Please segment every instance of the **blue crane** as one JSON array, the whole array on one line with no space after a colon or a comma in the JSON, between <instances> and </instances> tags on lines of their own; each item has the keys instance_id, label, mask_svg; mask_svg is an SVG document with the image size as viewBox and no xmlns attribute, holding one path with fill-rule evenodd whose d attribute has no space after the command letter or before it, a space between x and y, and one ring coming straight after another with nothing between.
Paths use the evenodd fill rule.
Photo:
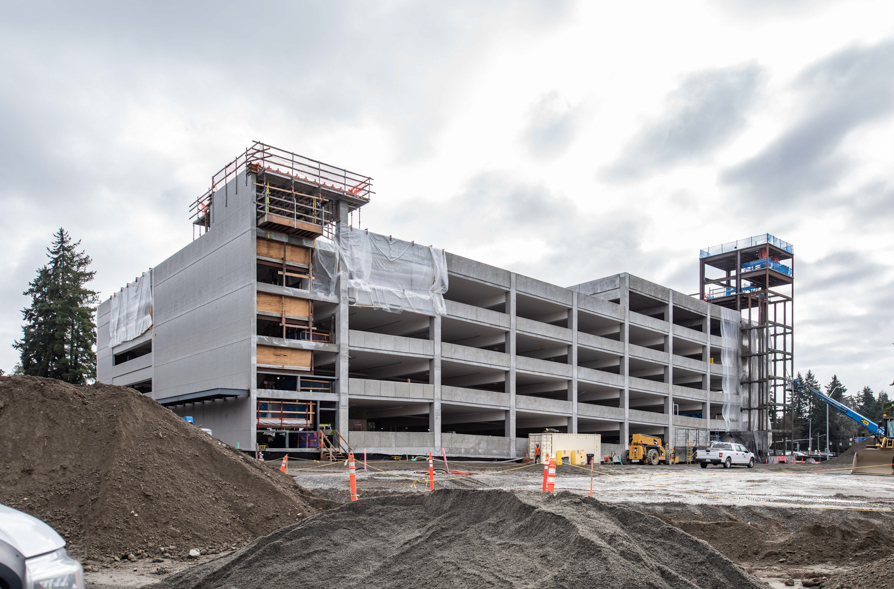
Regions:
<instances>
[{"instance_id":1,"label":"blue crane","mask_svg":"<svg viewBox=\"0 0 894 589\"><path fill-rule=\"evenodd\" d=\"M806 390L834 409L868 429L873 434L877 441L876 445L870 445L854 454L851 474L894 476L894 438L886 436L886 432L894 432L894 417L885 415L881 423L876 423L838 401L794 378L791 382L791 390L801 392Z\"/></svg>"},{"instance_id":2,"label":"blue crane","mask_svg":"<svg viewBox=\"0 0 894 589\"><path fill-rule=\"evenodd\" d=\"M873 435L878 438L886 438L884 423L880 424L876 424L871 420L838 401L820 391L809 386L797 379L794 379L791 384L793 391L808 391L837 411L841 413L870 430Z\"/></svg>"}]
</instances>

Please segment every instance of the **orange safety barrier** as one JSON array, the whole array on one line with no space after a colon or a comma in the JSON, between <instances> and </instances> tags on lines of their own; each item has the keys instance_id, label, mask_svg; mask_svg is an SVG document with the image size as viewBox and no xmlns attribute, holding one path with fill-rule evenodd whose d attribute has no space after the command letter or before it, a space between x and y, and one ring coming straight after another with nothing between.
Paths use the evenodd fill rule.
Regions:
<instances>
[{"instance_id":1,"label":"orange safety barrier","mask_svg":"<svg viewBox=\"0 0 894 589\"><path fill-rule=\"evenodd\" d=\"M543 477L542 492L547 492L548 477L549 463L549 456L547 453L544 457L544 462L543 464L544 468Z\"/></svg>"},{"instance_id":2,"label":"orange safety barrier","mask_svg":"<svg viewBox=\"0 0 894 589\"><path fill-rule=\"evenodd\" d=\"M550 460L548 473L547 492L552 493L556 492L555 491L556 462L555 458Z\"/></svg>"},{"instance_id":3,"label":"orange safety barrier","mask_svg":"<svg viewBox=\"0 0 894 589\"><path fill-rule=\"evenodd\" d=\"M288 474L288 455L284 455L282 463L281 465L280 472L285 472L283 473Z\"/></svg>"},{"instance_id":4,"label":"orange safety barrier","mask_svg":"<svg viewBox=\"0 0 894 589\"><path fill-rule=\"evenodd\" d=\"M590 463L591 465L590 482L589 497L593 497L593 480L594 468L595 456L591 459Z\"/></svg>"},{"instance_id":5,"label":"orange safety barrier","mask_svg":"<svg viewBox=\"0 0 894 589\"><path fill-rule=\"evenodd\" d=\"M428 458L429 473L430 489L432 492L434 489L434 476L433 461L432 454L430 451Z\"/></svg>"},{"instance_id":6,"label":"orange safety barrier","mask_svg":"<svg viewBox=\"0 0 894 589\"><path fill-rule=\"evenodd\" d=\"M351 501L356 501L357 499L356 479L355 464L355 460L353 452L350 452L348 457L350 481Z\"/></svg>"}]
</instances>

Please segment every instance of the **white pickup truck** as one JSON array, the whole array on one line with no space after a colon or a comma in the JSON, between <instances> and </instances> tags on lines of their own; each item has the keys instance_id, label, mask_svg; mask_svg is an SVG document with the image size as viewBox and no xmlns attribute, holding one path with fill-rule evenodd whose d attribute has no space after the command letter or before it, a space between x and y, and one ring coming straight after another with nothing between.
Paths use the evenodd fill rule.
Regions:
<instances>
[{"instance_id":1,"label":"white pickup truck","mask_svg":"<svg viewBox=\"0 0 894 589\"><path fill-rule=\"evenodd\" d=\"M706 468L710 464L718 465L722 464L724 468L729 468L734 465L743 465L749 468L753 468L755 464L755 457L746 447L740 444L729 442L714 442L706 449L700 449L696 451L695 460L699 463L702 468Z\"/></svg>"}]
</instances>

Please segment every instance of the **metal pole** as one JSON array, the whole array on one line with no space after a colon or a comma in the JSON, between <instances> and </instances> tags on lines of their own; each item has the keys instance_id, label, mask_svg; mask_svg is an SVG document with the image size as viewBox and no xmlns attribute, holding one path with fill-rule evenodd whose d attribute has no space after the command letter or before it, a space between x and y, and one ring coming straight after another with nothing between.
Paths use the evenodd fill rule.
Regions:
<instances>
[{"instance_id":1,"label":"metal pole","mask_svg":"<svg viewBox=\"0 0 894 589\"><path fill-rule=\"evenodd\" d=\"M827 439L826 448L826 455L828 458L829 454L829 406L827 403L826 410L826 435Z\"/></svg>"}]
</instances>

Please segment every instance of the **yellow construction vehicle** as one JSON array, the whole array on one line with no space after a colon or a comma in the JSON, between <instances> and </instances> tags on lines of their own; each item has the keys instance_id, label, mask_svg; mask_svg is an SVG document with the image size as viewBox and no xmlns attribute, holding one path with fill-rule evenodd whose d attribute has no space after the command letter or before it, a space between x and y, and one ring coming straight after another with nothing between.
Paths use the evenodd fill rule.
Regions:
<instances>
[{"instance_id":1,"label":"yellow construction vehicle","mask_svg":"<svg viewBox=\"0 0 894 589\"><path fill-rule=\"evenodd\" d=\"M662 444L661 438L648 436L640 434L634 434L631 439L629 450L625 452L624 459L625 463L639 462L643 464L655 465L660 463L665 464L677 464L679 460L671 446Z\"/></svg>"}]
</instances>

